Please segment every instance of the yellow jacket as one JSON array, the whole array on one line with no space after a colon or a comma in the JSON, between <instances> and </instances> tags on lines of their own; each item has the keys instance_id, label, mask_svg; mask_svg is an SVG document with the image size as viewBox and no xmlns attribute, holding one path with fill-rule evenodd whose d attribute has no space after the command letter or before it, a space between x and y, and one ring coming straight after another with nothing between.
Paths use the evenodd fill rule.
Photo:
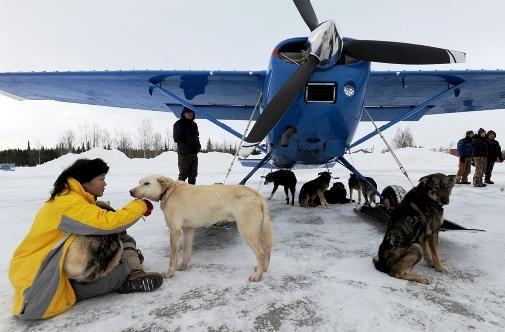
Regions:
<instances>
[{"instance_id":1,"label":"yellow jacket","mask_svg":"<svg viewBox=\"0 0 505 332\"><path fill-rule=\"evenodd\" d=\"M133 225L146 211L146 204L141 200L135 199L120 209L114 212L104 210L97 206L94 196L86 192L78 181L70 177L68 181L69 191L55 197L53 201L46 202L38 212L29 232L14 252L9 268L9 279L15 290L13 313L23 319L38 319L51 317L68 309L77 301L70 283L63 270L64 259L68 248L77 235L102 235L118 233Z\"/></svg>"}]
</instances>

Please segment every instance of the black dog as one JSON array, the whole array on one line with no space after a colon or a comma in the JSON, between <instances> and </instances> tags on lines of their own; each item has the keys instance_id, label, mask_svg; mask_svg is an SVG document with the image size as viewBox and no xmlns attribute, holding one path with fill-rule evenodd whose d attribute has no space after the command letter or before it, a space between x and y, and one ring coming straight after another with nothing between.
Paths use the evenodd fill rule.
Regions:
<instances>
[{"instance_id":1,"label":"black dog","mask_svg":"<svg viewBox=\"0 0 505 332\"><path fill-rule=\"evenodd\" d=\"M314 206L314 200L317 195L323 207L328 205L325 198L324 193L329 186L331 180L331 176L330 172L321 172L317 178L306 183L302 186L300 191L299 198L299 203L301 207L307 207Z\"/></svg>"},{"instance_id":2,"label":"black dog","mask_svg":"<svg viewBox=\"0 0 505 332\"><path fill-rule=\"evenodd\" d=\"M336 203L344 204L350 202L351 200L347 198L347 191L343 183L341 182L335 182L330 189L325 191L324 194L325 199L327 203L332 204L338 204ZM316 196L313 202L314 206L319 205L320 205L320 202L319 197Z\"/></svg>"},{"instance_id":3,"label":"black dog","mask_svg":"<svg viewBox=\"0 0 505 332\"><path fill-rule=\"evenodd\" d=\"M349 187L350 191L350 198L352 201L352 194L355 189L358 193L358 204L362 203L361 202L361 193L365 198L365 204L370 205L371 202L376 203L375 198L375 191L357 177L355 174L351 173L348 182ZM373 185L377 190L377 185L373 178L369 177L365 177L369 183Z\"/></svg>"},{"instance_id":4,"label":"black dog","mask_svg":"<svg viewBox=\"0 0 505 332\"><path fill-rule=\"evenodd\" d=\"M437 173L426 176L419 180L419 185L408 192L401 203L392 212L386 233L378 251L378 255L373 258L373 262L377 270L387 273L393 277L428 284L432 281L429 277L411 273L412 268L424 257L428 265L440 272L447 271L440 257L438 247L438 234L443 221L443 205L448 205L451 192L454 185L456 176Z\"/></svg>"},{"instance_id":5,"label":"black dog","mask_svg":"<svg viewBox=\"0 0 505 332\"><path fill-rule=\"evenodd\" d=\"M268 199L271 200L279 185L284 186L284 190L286 195L286 201L288 205L289 203L288 188L291 193L292 198L291 201L291 205L294 205L294 195L296 190L296 186L297 180L295 174L290 170L286 170L282 169L277 171L269 173L265 177L265 185L271 182L274 182L274 187L270 196Z\"/></svg>"}]
</instances>

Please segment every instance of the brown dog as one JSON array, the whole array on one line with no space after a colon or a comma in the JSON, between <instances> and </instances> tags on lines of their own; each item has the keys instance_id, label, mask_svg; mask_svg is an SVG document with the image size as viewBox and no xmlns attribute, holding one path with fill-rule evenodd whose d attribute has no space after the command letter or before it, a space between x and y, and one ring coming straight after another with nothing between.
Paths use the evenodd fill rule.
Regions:
<instances>
[{"instance_id":1,"label":"brown dog","mask_svg":"<svg viewBox=\"0 0 505 332\"><path fill-rule=\"evenodd\" d=\"M443 206L448 204L451 191L455 183L455 175L448 176L438 173L425 176L419 180L419 185L408 192L399 206L394 209L384 238L379 248L378 255L374 257L373 262L378 271L387 273L391 276L398 278L427 284L431 283L431 279L422 275L412 274L411 270L423 257L429 266L440 272L447 272L446 268L442 263L438 249L438 233L443 221Z\"/></svg>"},{"instance_id":2,"label":"brown dog","mask_svg":"<svg viewBox=\"0 0 505 332\"><path fill-rule=\"evenodd\" d=\"M129 191L133 197L160 201L161 208L165 216L165 220L170 230L170 262L168 272L164 273L165 278L171 277L176 271L185 270L190 260L192 249L193 232L195 228L212 225L222 220L235 221L240 234L256 255L257 264L255 273L249 277L249 281L260 281L269 264L272 245L272 228L267 204L260 194L248 187L240 185L192 185L158 175L152 175L141 179L138 186ZM184 236L183 260L181 264L177 266L177 257L181 232Z\"/></svg>"},{"instance_id":3,"label":"brown dog","mask_svg":"<svg viewBox=\"0 0 505 332\"><path fill-rule=\"evenodd\" d=\"M329 206L325 199L324 192L328 189L331 178L331 172L319 172L317 178L307 182L302 186L299 195L299 206L307 208L315 206L317 205L314 202L315 197L319 197L320 204L324 207Z\"/></svg>"}]
</instances>

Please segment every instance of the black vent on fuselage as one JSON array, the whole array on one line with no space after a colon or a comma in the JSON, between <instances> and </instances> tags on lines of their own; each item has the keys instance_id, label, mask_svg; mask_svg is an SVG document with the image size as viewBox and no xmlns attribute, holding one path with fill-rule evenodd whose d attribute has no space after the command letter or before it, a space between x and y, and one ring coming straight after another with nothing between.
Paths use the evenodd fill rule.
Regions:
<instances>
[{"instance_id":1,"label":"black vent on fuselage","mask_svg":"<svg viewBox=\"0 0 505 332\"><path fill-rule=\"evenodd\" d=\"M332 82L328 83L322 83L310 82L306 84L305 91L305 103L336 103L336 83Z\"/></svg>"}]
</instances>

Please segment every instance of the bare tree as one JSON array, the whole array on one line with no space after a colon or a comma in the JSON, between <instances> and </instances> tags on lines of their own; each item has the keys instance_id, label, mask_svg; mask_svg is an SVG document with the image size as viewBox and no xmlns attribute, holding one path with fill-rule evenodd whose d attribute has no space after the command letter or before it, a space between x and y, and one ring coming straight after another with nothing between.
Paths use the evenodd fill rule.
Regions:
<instances>
[{"instance_id":1,"label":"bare tree","mask_svg":"<svg viewBox=\"0 0 505 332\"><path fill-rule=\"evenodd\" d=\"M100 141L100 146L103 147L112 146L112 140L110 132L105 128L101 128Z\"/></svg>"},{"instance_id":2,"label":"bare tree","mask_svg":"<svg viewBox=\"0 0 505 332\"><path fill-rule=\"evenodd\" d=\"M139 148L143 153L143 158L146 158L147 156L148 151L151 150L153 143L153 129L151 123L151 121L147 119L144 119L139 125L137 129L138 133L139 144Z\"/></svg>"},{"instance_id":3,"label":"bare tree","mask_svg":"<svg viewBox=\"0 0 505 332\"><path fill-rule=\"evenodd\" d=\"M86 146L89 144L90 140L90 127L88 123L86 121L83 125L79 124L78 128L79 130L79 134L80 144Z\"/></svg>"},{"instance_id":4,"label":"bare tree","mask_svg":"<svg viewBox=\"0 0 505 332\"><path fill-rule=\"evenodd\" d=\"M162 135L158 132L157 132L153 135L152 140L152 146L156 155L162 152L163 150L163 140Z\"/></svg>"},{"instance_id":5,"label":"bare tree","mask_svg":"<svg viewBox=\"0 0 505 332\"><path fill-rule=\"evenodd\" d=\"M62 135L59 140L58 145L60 146L68 152L71 152L73 147L74 147L75 141L75 135L73 131L69 129L67 129Z\"/></svg>"},{"instance_id":6,"label":"bare tree","mask_svg":"<svg viewBox=\"0 0 505 332\"><path fill-rule=\"evenodd\" d=\"M94 147L99 147L102 140L102 135L103 133L100 127L95 123L94 122L91 128L91 134L90 141L91 147L96 148Z\"/></svg>"},{"instance_id":7,"label":"bare tree","mask_svg":"<svg viewBox=\"0 0 505 332\"><path fill-rule=\"evenodd\" d=\"M414 139L409 127L405 127L404 129L398 128L393 139L392 144L394 149L409 147L414 147Z\"/></svg>"},{"instance_id":8,"label":"bare tree","mask_svg":"<svg viewBox=\"0 0 505 332\"><path fill-rule=\"evenodd\" d=\"M171 143L173 136L172 131L168 126L165 130L165 137L164 144L165 150L171 150Z\"/></svg>"},{"instance_id":9,"label":"bare tree","mask_svg":"<svg viewBox=\"0 0 505 332\"><path fill-rule=\"evenodd\" d=\"M113 146L117 149L123 151L130 149L133 147L131 135L127 130L121 129L119 130L115 130L114 135L113 142Z\"/></svg>"}]
</instances>

